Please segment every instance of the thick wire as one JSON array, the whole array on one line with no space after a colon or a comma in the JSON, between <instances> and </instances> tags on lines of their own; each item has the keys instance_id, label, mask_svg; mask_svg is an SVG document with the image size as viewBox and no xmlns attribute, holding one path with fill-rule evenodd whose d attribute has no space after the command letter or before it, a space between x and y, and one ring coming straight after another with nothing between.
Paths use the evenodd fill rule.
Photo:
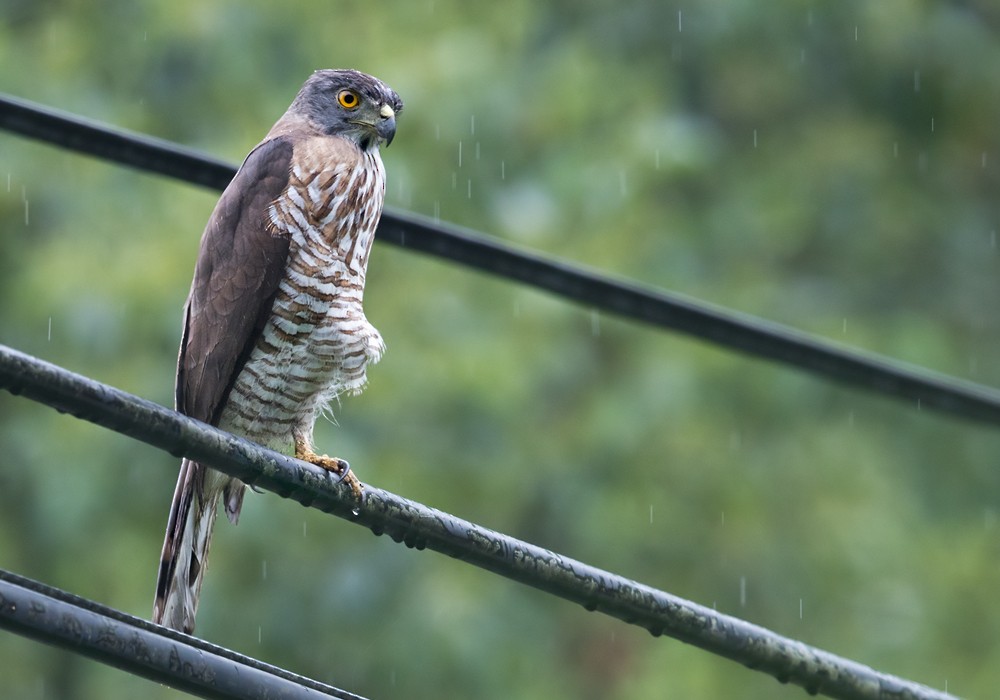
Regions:
<instances>
[{"instance_id":1,"label":"thick wire","mask_svg":"<svg viewBox=\"0 0 1000 700\"><path fill-rule=\"evenodd\" d=\"M67 650L200 697L221 700L276 698L291 700L313 700L332 697L348 700L365 700L359 696L289 672L235 652L145 621L100 604L0 569L0 628Z\"/></svg>"},{"instance_id":2,"label":"thick wire","mask_svg":"<svg viewBox=\"0 0 1000 700\"><path fill-rule=\"evenodd\" d=\"M347 519L416 549L432 549L648 630L655 636L667 635L818 693L845 699L941 700L952 696L870 668L670 594L596 568L367 485L364 500L358 503L350 489L325 470L271 451L127 393L73 373L0 344L0 387L184 457L208 464L247 483Z\"/></svg>"},{"instance_id":3,"label":"thick wire","mask_svg":"<svg viewBox=\"0 0 1000 700\"><path fill-rule=\"evenodd\" d=\"M382 216L378 239L552 292L588 307L680 332L746 354L793 367L849 385L909 402L914 406L1000 426L1000 391L827 341L791 328L673 294L622 281L490 239L484 235L408 213L389 210ZM0 95L0 127L35 139L147 171L222 190L235 174L234 166L168 142L112 128L13 97Z\"/></svg>"}]
</instances>

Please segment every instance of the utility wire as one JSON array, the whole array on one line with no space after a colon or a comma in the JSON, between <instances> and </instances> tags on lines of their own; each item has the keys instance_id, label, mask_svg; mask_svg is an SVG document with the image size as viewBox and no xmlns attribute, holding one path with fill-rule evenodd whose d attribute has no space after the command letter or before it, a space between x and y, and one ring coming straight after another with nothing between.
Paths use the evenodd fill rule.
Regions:
<instances>
[{"instance_id":1,"label":"utility wire","mask_svg":"<svg viewBox=\"0 0 1000 700\"><path fill-rule=\"evenodd\" d=\"M164 175L187 182L219 190L225 189L237 170L233 165L167 141L118 129L74 115L0 93L0 128L53 145L138 169Z\"/></svg>"},{"instance_id":2,"label":"utility wire","mask_svg":"<svg viewBox=\"0 0 1000 700\"><path fill-rule=\"evenodd\" d=\"M327 471L264 448L117 389L89 379L0 344L0 387L168 451L216 468L251 485L347 519L416 549L429 548L648 630L655 636L667 635L817 693L850 700L939 700L952 696L839 657L739 619L574 560L370 486L365 486L365 498L361 503Z\"/></svg>"},{"instance_id":3,"label":"utility wire","mask_svg":"<svg viewBox=\"0 0 1000 700\"><path fill-rule=\"evenodd\" d=\"M615 279L560 260L525 251L474 232L405 212L386 210L378 229L378 239L552 292L588 307L677 331L729 349L799 369L835 381L909 402L913 406L942 412L1000 426L1000 390L908 365L882 356L853 349L777 324L674 294ZM171 143L117 129L13 97L0 95L0 127L22 135L143 170L222 190L233 177L236 167Z\"/></svg>"},{"instance_id":4,"label":"utility wire","mask_svg":"<svg viewBox=\"0 0 1000 700\"><path fill-rule=\"evenodd\" d=\"M0 628L73 652L200 697L218 700L281 698L288 700L313 700L332 697L348 700L364 700L360 696L320 683L201 640L134 617L100 604L0 569Z\"/></svg>"}]
</instances>

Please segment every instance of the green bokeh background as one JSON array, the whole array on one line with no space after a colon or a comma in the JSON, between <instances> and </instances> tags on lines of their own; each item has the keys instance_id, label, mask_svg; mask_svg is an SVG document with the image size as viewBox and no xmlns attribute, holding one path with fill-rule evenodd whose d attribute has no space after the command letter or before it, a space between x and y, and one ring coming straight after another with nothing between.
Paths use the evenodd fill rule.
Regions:
<instances>
[{"instance_id":1,"label":"green bokeh background","mask_svg":"<svg viewBox=\"0 0 1000 700\"><path fill-rule=\"evenodd\" d=\"M386 154L388 205L477 229L502 240L985 384L1000 385L1000 70L1000 12L987 0L843 2L381 2L175 0L169 3L0 0L0 90L101 121L172 140L237 163L267 130L315 67L356 67L384 78L406 101L396 140ZM611 317L405 250L377 244L370 265L365 309L389 346L363 397L347 399L316 431L320 448L348 459L368 482L890 672L970 697L993 697L1000 686L999 433ZM660 638L430 552L414 552L360 528L267 494L249 496L238 529L219 523L197 631L209 640L373 698L800 698L804 692L673 640ZM0 133L0 342L169 406L181 311L200 234L218 193L136 172ZM167 454L21 399L0 393L0 566L147 618L157 561L177 464ZM21 698L175 698L180 693L6 633L0 633L0 695Z\"/></svg>"}]
</instances>

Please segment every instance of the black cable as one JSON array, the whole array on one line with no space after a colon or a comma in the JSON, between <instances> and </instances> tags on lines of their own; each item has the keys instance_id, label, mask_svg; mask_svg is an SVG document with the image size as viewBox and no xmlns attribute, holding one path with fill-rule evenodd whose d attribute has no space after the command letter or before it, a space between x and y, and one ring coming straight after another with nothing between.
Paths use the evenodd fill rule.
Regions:
<instances>
[{"instance_id":1,"label":"black cable","mask_svg":"<svg viewBox=\"0 0 1000 700\"><path fill-rule=\"evenodd\" d=\"M0 628L70 651L194 695L215 700L277 698L308 700L333 697L348 700L365 700L359 696L289 672L235 652L145 621L100 604L0 569Z\"/></svg>"},{"instance_id":2,"label":"black cable","mask_svg":"<svg viewBox=\"0 0 1000 700\"><path fill-rule=\"evenodd\" d=\"M170 142L118 129L74 115L10 96L0 94L0 128L57 146L142 170L156 173L222 191L234 176L236 168L232 165Z\"/></svg>"},{"instance_id":3,"label":"black cable","mask_svg":"<svg viewBox=\"0 0 1000 700\"><path fill-rule=\"evenodd\" d=\"M677 295L621 281L494 240L483 235L408 213L386 210L378 231L378 239L552 292L583 305L661 327L667 328L746 354L790 366L855 387L908 401L913 405L1000 426L1000 391L901 363L891 359L845 347L783 326ZM0 95L0 128L69 149L220 190L230 182L236 167L171 143L109 127L13 97Z\"/></svg>"},{"instance_id":4,"label":"black cable","mask_svg":"<svg viewBox=\"0 0 1000 700\"><path fill-rule=\"evenodd\" d=\"M363 504L356 501L349 487L337 483L336 477L317 467L271 451L137 397L0 345L0 387L166 450L177 457L184 456L212 466L247 483L357 523L416 549L429 548L648 630L655 636L667 635L818 693L837 698L929 700L952 697L933 689L880 672L730 616L574 560L367 485Z\"/></svg>"}]
</instances>

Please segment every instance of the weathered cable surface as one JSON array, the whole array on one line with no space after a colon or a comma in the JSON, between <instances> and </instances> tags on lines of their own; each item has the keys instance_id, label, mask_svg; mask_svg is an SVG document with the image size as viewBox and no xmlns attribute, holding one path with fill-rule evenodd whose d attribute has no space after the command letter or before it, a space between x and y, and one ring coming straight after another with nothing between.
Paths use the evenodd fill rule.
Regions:
<instances>
[{"instance_id":1,"label":"weathered cable surface","mask_svg":"<svg viewBox=\"0 0 1000 700\"><path fill-rule=\"evenodd\" d=\"M0 627L33 639L74 652L143 677L198 696L215 700L278 698L286 700L313 700L332 697L347 700L365 700L359 696L286 671L232 651L125 614L111 608L0 569Z\"/></svg>"},{"instance_id":2,"label":"weathered cable surface","mask_svg":"<svg viewBox=\"0 0 1000 700\"><path fill-rule=\"evenodd\" d=\"M0 387L130 436L170 452L206 463L246 482L323 511L339 515L417 549L429 548L647 629L657 636L665 634L800 686L835 698L917 700L942 699L950 695L892 676L779 635L771 631L477 525L367 485L364 503L357 503L349 490L320 468L271 451L137 397L0 345Z\"/></svg>"},{"instance_id":3,"label":"weathered cable surface","mask_svg":"<svg viewBox=\"0 0 1000 700\"><path fill-rule=\"evenodd\" d=\"M1000 391L839 345L781 325L674 294L618 280L569 263L524 250L471 231L408 213L386 210L377 233L380 240L442 258L498 276L543 289L592 308L680 332L729 349L803 370L841 383L910 402L914 406L1000 426ZM36 139L143 170L222 190L235 174L235 166L168 142L112 128L53 109L0 94L0 127Z\"/></svg>"}]
</instances>

